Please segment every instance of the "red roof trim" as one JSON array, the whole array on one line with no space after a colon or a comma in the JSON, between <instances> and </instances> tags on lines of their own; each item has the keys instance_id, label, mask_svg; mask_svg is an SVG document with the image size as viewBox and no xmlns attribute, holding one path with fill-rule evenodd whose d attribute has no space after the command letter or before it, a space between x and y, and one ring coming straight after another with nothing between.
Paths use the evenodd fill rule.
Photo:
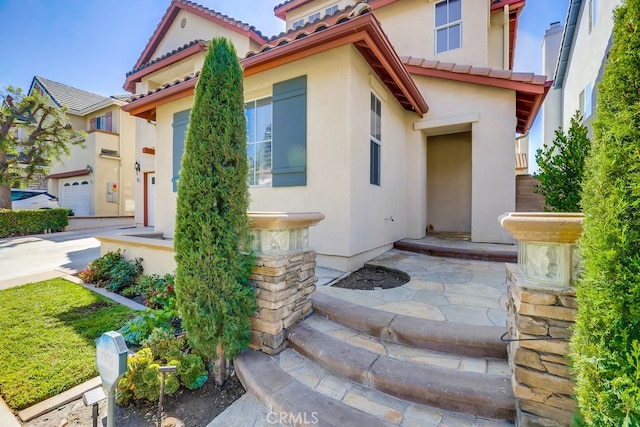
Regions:
<instances>
[{"instance_id":1,"label":"red roof trim","mask_svg":"<svg viewBox=\"0 0 640 427\"><path fill-rule=\"evenodd\" d=\"M129 112L133 116L144 118L148 120L155 120L155 109L158 105L162 105L175 100L190 96L194 94L194 89L199 77L193 77L189 79L175 84L171 86L134 100L128 104L121 107L123 111Z\"/></svg>"},{"instance_id":2,"label":"red roof trim","mask_svg":"<svg viewBox=\"0 0 640 427\"><path fill-rule=\"evenodd\" d=\"M64 172L48 175L49 180L50 179L59 179L75 177L88 175L90 174L89 169L85 168L83 169Z\"/></svg>"},{"instance_id":3,"label":"red roof trim","mask_svg":"<svg viewBox=\"0 0 640 427\"><path fill-rule=\"evenodd\" d=\"M259 44L263 44L266 40L253 29L246 29L249 25L233 19L225 20L218 16L214 16L206 11L210 10L194 3L181 0L172 0L171 4L167 10L137 61L133 68L137 68L151 60L151 56L159 44L166 34L178 13L182 10L189 12L208 20L247 37Z\"/></svg>"},{"instance_id":4,"label":"red roof trim","mask_svg":"<svg viewBox=\"0 0 640 427\"><path fill-rule=\"evenodd\" d=\"M340 23L329 26L318 32L313 32L300 39L294 39L297 34L291 34L292 39L286 38L275 40L273 46L263 46L262 51L247 57L241 61L245 77L252 75L347 44L354 44L376 73L405 109L413 110L422 117L428 110L427 105L414 82L392 47L382 30L379 23L373 14L367 13ZM341 21L345 16L336 17L336 22Z\"/></svg>"},{"instance_id":5,"label":"red roof trim","mask_svg":"<svg viewBox=\"0 0 640 427\"><path fill-rule=\"evenodd\" d=\"M493 87L512 90L516 91L516 116L517 120L516 133L526 133L531 127L539 109L552 83L543 76L539 76L529 73L516 73L506 70L498 70L446 63L441 63L408 57L402 59L408 71L413 74Z\"/></svg>"},{"instance_id":6,"label":"red roof trim","mask_svg":"<svg viewBox=\"0 0 640 427\"><path fill-rule=\"evenodd\" d=\"M135 83L139 81L144 77L167 66L171 65L197 53L203 52L207 49L207 45L203 42L200 42L183 50L177 54L169 56L141 69L138 71L127 76L125 82L124 89L133 93L135 89Z\"/></svg>"}]
</instances>

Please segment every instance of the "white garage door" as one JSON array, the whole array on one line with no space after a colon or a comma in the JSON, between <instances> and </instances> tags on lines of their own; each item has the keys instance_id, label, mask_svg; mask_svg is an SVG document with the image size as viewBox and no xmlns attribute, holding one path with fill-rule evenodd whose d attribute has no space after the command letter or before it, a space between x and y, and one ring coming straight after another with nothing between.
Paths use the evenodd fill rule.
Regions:
<instances>
[{"instance_id":1,"label":"white garage door","mask_svg":"<svg viewBox=\"0 0 640 427\"><path fill-rule=\"evenodd\" d=\"M90 183L86 180L79 179L77 180L67 180L63 182L60 201L60 205L63 207L68 208L73 210L75 216L86 216L90 215Z\"/></svg>"}]
</instances>

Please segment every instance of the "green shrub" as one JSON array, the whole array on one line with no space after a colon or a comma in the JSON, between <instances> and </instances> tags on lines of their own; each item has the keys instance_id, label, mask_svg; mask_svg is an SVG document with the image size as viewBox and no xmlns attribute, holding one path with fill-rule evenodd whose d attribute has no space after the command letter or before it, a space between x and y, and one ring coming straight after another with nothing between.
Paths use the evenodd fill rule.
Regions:
<instances>
[{"instance_id":1,"label":"green shrub","mask_svg":"<svg viewBox=\"0 0 640 427\"><path fill-rule=\"evenodd\" d=\"M181 383L191 390L199 388L207 381L208 375L204 362L200 356L193 354L188 354L183 357L177 370Z\"/></svg>"},{"instance_id":2,"label":"green shrub","mask_svg":"<svg viewBox=\"0 0 640 427\"><path fill-rule=\"evenodd\" d=\"M174 243L177 264L176 287L179 309L190 344L197 351L215 360L217 366L214 371L216 384L222 384L227 373L226 360L231 359L248 346L250 338L250 318L256 309L254 293L251 287L247 285L241 252L245 238L249 233L249 222L246 212L249 204L246 123L244 108L242 70L233 44L225 38L214 38L210 43L196 89L182 160L178 190L176 224Z\"/></svg>"},{"instance_id":3,"label":"green shrub","mask_svg":"<svg viewBox=\"0 0 640 427\"><path fill-rule=\"evenodd\" d=\"M179 359L182 357L182 353L186 350L186 339L182 336L176 336L172 330L161 328L154 328L148 337L141 341L142 346L150 349L153 355L154 360L159 360L165 362L175 359Z\"/></svg>"},{"instance_id":4,"label":"green shrub","mask_svg":"<svg viewBox=\"0 0 640 427\"><path fill-rule=\"evenodd\" d=\"M79 273L79 277L84 281L100 287L104 287L113 292L118 292L122 290L135 285L143 270L141 257L134 260L125 260L122 252L119 248L116 252L109 252L90 263L86 269Z\"/></svg>"},{"instance_id":5,"label":"green shrub","mask_svg":"<svg viewBox=\"0 0 640 427\"><path fill-rule=\"evenodd\" d=\"M145 303L149 308L158 309L175 309L176 305L176 298L174 285L175 281L174 275L170 274L167 274L161 277L155 274L150 275L144 275L139 279L137 287L139 293L145 297Z\"/></svg>"},{"instance_id":6,"label":"green shrub","mask_svg":"<svg viewBox=\"0 0 640 427\"><path fill-rule=\"evenodd\" d=\"M556 212L581 212L581 191L585 165L585 160L590 150L591 142L588 137L588 130L582 123L583 116L577 110L570 122L570 127L566 135L561 129L555 130L555 137L551 145L544 144L542 148L536 151L536 161L540 169L539 173L534 174L534 177L540 181L540 186L536 189L537 193L542 194L545 198L545 204Z\"/></svg>"},{"instance_id":7,"label":"green shrub","mask_svg":"<svg viewBox=\"0 0 640 427\"><path fill-rule=\"evenodd\" d=\"M120 330L123 337L126 342L133 345L139 345L157 328L161 328L173 333L174 329L171 323L175 317L175 312L167 310L155 310L147 309L141 314L128 321Z\"/></svg>"},{"instance_id":8,"label":"green shrub","mask_svg":"<svg viewBox=\"0 0 640 427\"><path fill-rule=\"evenodd\" d=\"M0 210L0 238L21 235L42 233L46 231L63 231L68 224L68 209L43 209L41 210Z\"/></svg>"},{"instance_id":9,"label":"green shrub","mask_svg":"<svg viewBox=\"0 0 640 427\"><path fill-rule=\"evenodd\" d=\"M587 165L582 204L585 217L580 247L584 271L576 287L578 311L572 343L572 361L576 379L575 393L580 415L587 426L640 426L640 351L638 343L640 339L640 57L640 0L626 0L615 12L613 39L602 80L598 87L598 98L593 143Z\"/></svg>"},{"instance_id":10,"label":"green shrub","mask_svg":"<svg viewBox=\"0 0 640 427\"><path fill-rule=\"evenodd\" d=\"M152 401L156 401L159 399L162 375L159 370L160 365L154 361L151 350L147 348L144 348L132 355L128 356L127 363L127 370L124 376L118 381L116 399L119 404L125 404L135 399L146 399ZM180 384L177 377L177 373L170 373L165 375L165 394L172 395L179 389ZM179 361L172 361L171 365L179 366Z\"/></svg>"}]
</instances>

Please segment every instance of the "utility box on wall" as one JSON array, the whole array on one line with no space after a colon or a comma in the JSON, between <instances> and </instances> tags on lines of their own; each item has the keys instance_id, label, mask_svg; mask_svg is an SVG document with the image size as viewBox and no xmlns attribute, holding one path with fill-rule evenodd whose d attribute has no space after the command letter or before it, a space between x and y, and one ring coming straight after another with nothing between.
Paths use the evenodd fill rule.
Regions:
<instances>
[{"instance_id":1,"label":"utility box on wall","mask_svg":"<svg viewBox=\"0 0 640 427\"><path fill-rule=\"evenodd\" d=\"M113 203L117 203L118 199L118 183L108 182L107 185L107 202Z\"/></svg>"}]
</instances>

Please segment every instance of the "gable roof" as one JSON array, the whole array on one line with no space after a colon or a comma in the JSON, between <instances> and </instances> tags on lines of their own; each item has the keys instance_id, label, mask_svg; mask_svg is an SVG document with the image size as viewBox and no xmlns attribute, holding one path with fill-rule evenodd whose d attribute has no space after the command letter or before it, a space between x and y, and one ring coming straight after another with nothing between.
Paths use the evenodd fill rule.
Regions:
<instances>
[{"instance_id":1,"label":"gable roof","mask_svg":"<svg viewBox=\"0 0 640 427\"><path fill-rule=\"evenodd\" d=\"M67 107L71 113L78 113L99 103L110 100L110 98L60 83L38 76L34 76L29 92L33 90L36 85L43 90L58 107Z\"/></svg>"},{"instance_id":2,"label":"gable roof","mask_svg":"<svg viewBox=\"0 0 640 427\"><path fill-rule=\"evenodd\" d=\"M402 57L402 61L411 73L424 76L433 77L512 90L516 91L516 115L517 121L516 132L525 133L529 130L546 95L553 81L547 81L546 76L527 73L514 72L509 70L495 69L428 60L422 58Z\"/></svg>"},{"instance_id":3,"label":"gable roof","mask_svg":"<svg viewBox=\"0 0 640 427\"><path fill-rule=\"evenodd\" d=\"M161 41L166 34L177 15L182 10L186 11L201 17L245 36L259 44L263 44L267 40L262 35L255 27L193 2L186 0L172 0L170 5L160 21L135 64L133 68L135 70L152 60L152 56Z\"/></svg>"},{"instance_id":4,"label":"gable roof","mask_svg":"<svg viewBox=\"0 0 640 427\"><path fill-rule=\"evenodd\" d=\"M285 36L263 45L257 52L250 52L241 62L246 77L320 53L344 45L353 44L404 109L414 111L421 117L428 111L428 107L413 80L383 32L379 23L366 4L352 9L351 14L334 16L331 22L323 22L307 31L303 30L289 33ZM173 100L192 95L197 77L197 74L168 84L146 94L133 96L131 103L122 108L132 114L149 119L153 117L155 106Z\"/></svg>"}]
</instances>

